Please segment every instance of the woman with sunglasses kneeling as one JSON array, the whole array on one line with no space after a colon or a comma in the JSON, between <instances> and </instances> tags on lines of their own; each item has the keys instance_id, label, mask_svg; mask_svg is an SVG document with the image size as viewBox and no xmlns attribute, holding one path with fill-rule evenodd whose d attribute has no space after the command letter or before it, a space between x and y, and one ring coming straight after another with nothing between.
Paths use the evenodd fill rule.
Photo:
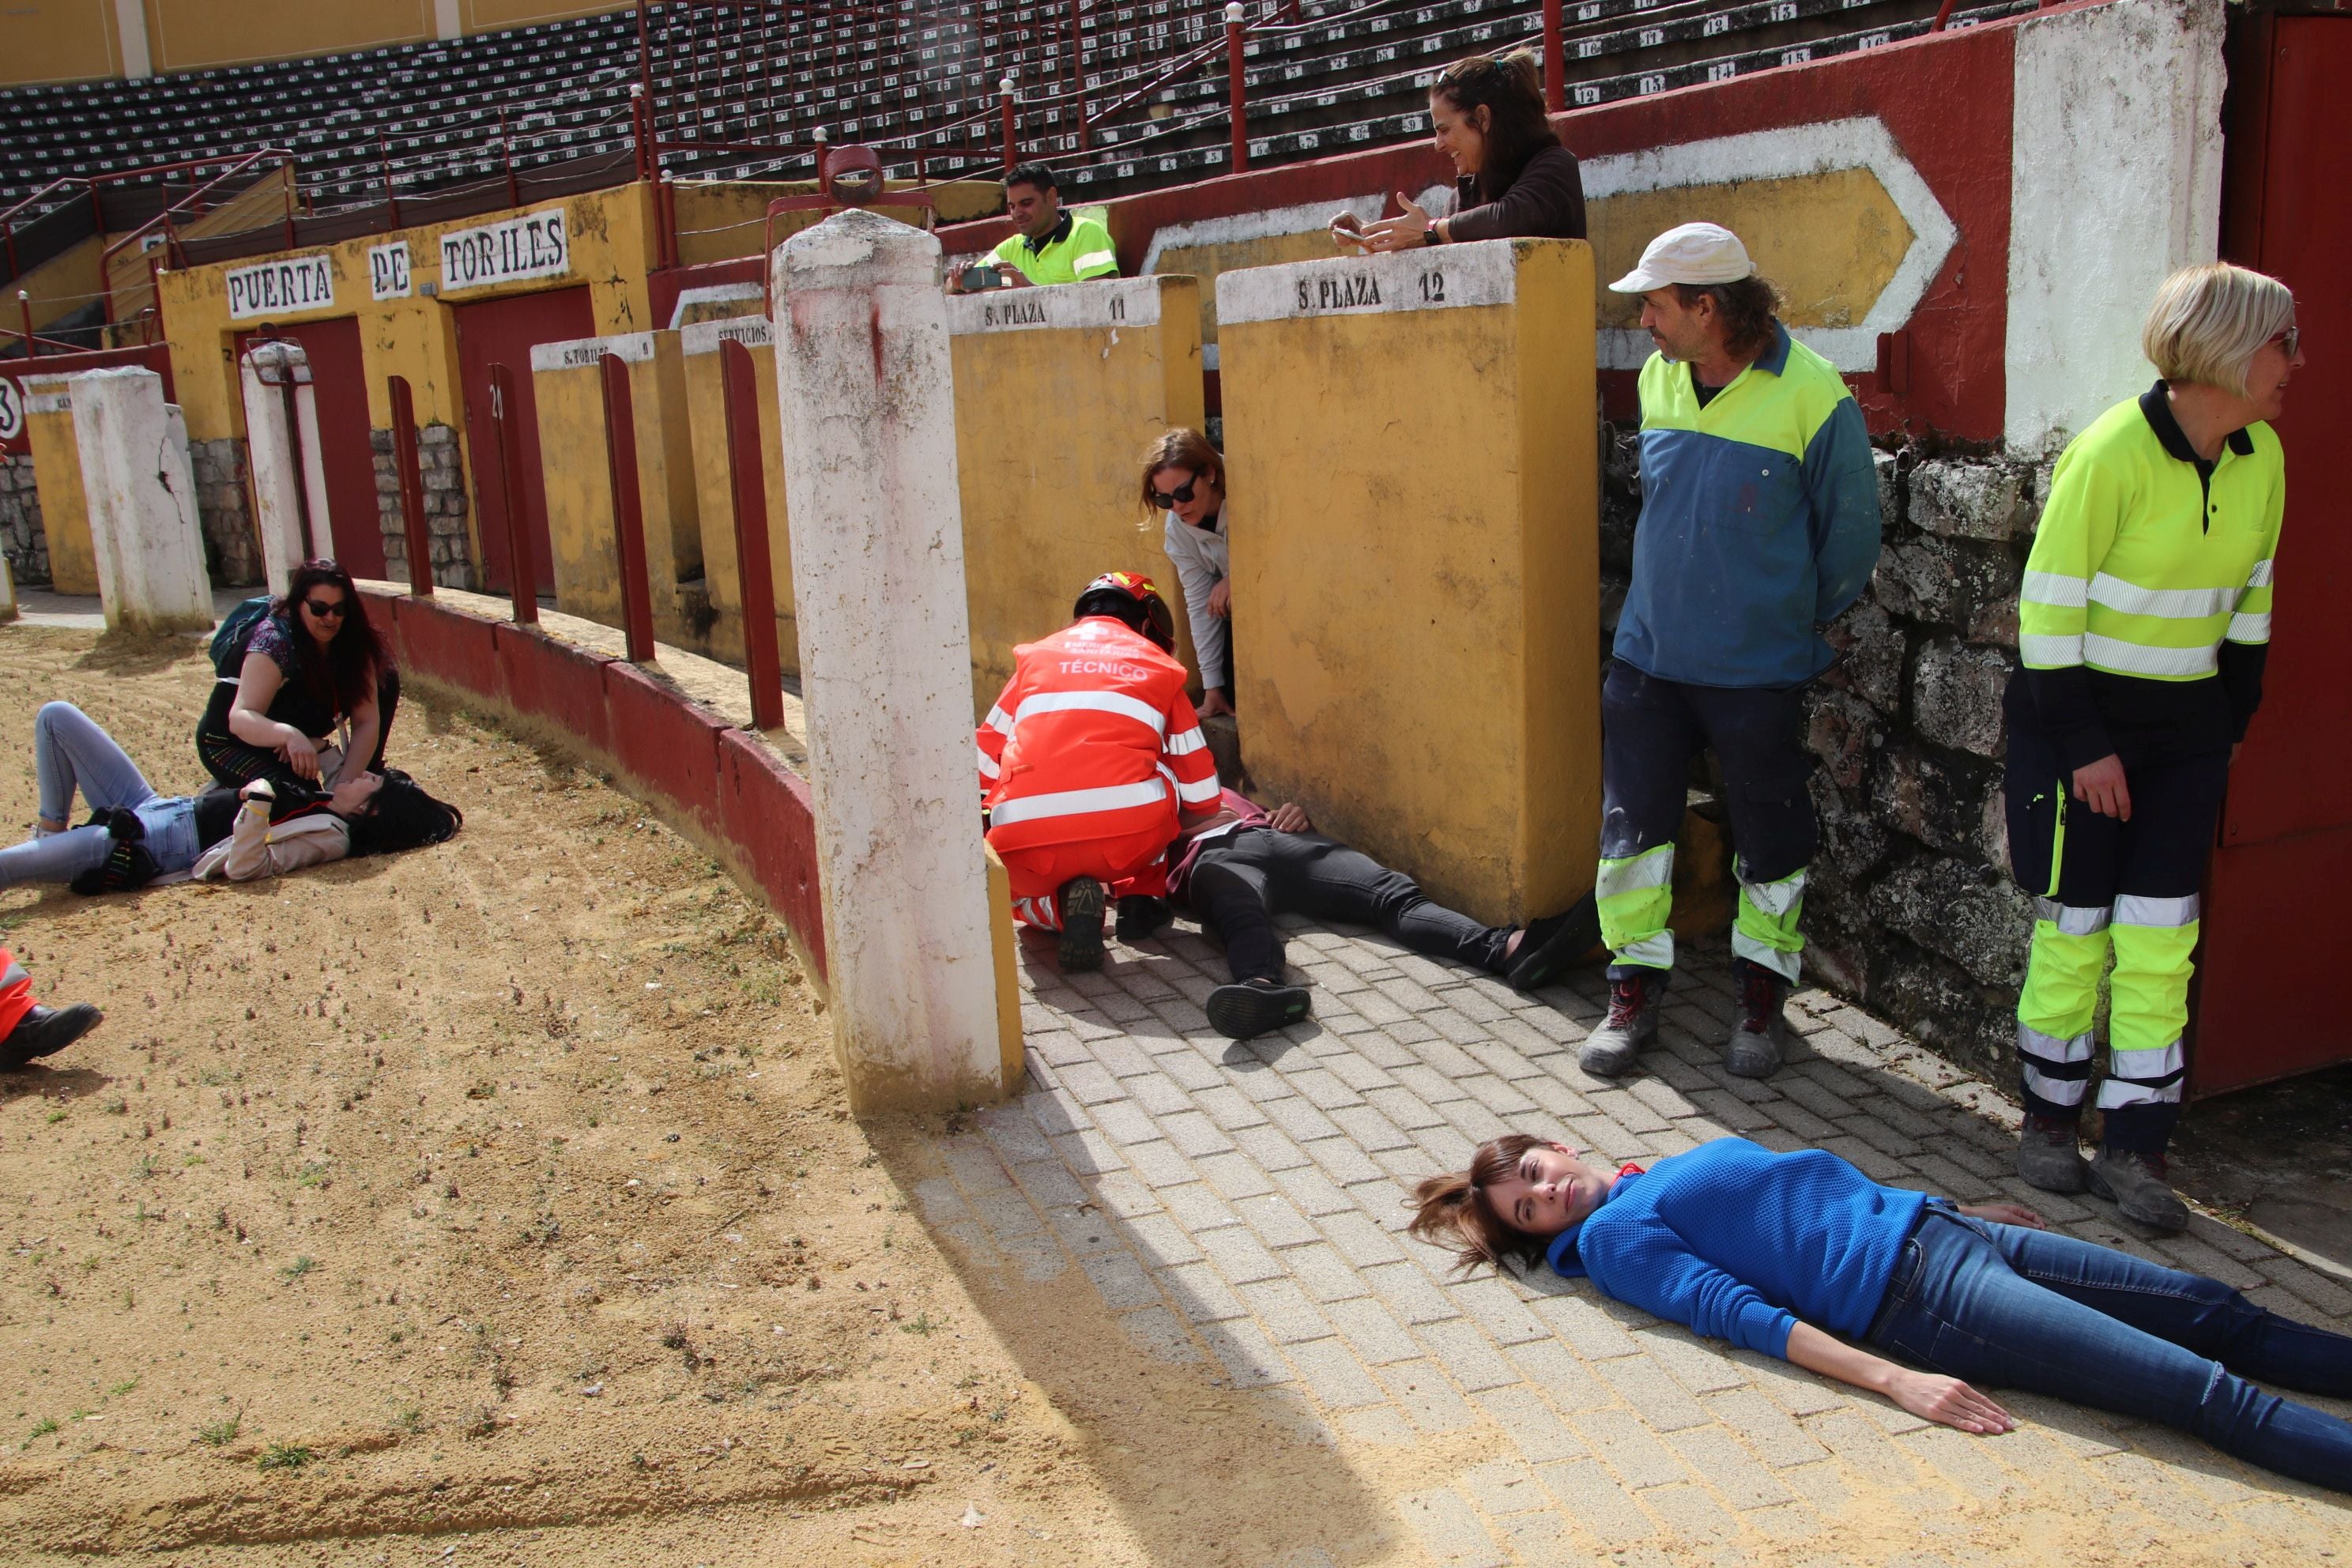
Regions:
<instances>
[{"instance_id":1,"label":"woman with sunglasses kneeling","mask_svg":"<svg viewBox=\"0 0 2352 1568\"><path fill-rule=\"evenodd\" d=\"M1167 511L1162 544L1181 585L1202 695L1197 712L1202 718L1232 714L1231 589L1225 516L1225 472L1220 453L1202 433L1189 427L1169 430L1148 447L1142 459L1141 497L1147 519L1154 510Z\"/></svg>"},{"instance_id":2,"label":"woman with sunglasses kneeling","mask_svg":"<svg viewBox=\"0 0 2352 1568\"><path fill-rule=\"evenodd\" d=\"M262 778L297 790L332 789L345 773L382 771L385 742L398 700L398 675L383 651L348 573L332 560L310 560L291 573L287 592L251 627L233 676L225 664L195 736L199 757L217 783L233 789Z\"/></svg>"},{"instance_id":3,"label":"woman with sunglasses kneeling","mask_svg":"<svg viewBox=\"0 0 2352 1568\"><path fill-rule=\"evenodd\" d=\"M2314 1484L2352 1491L2352 1423L2263 1392L2250 1378L2332 1398L2352 1397L2352 1339L2273 1315L2221 1283L2050 1232L2033 1211L2007 1202L1969 1206L1874 1183L1845 1161L1822 1149L1779 1154L1740 1138L1719 1139L1643 1169L1594 1164L1566 1145L1513 1133L1481 1146L1467 1172L1425 1179L1415 1191L1414 1234L1454 1249L1461 1268L1541 1257L1564 1277L1588 1276L1602 1293L1712 1336L1888 1397L1916 1416L1980 1435L2009 1431L2015 1420L1972 1383L2050 1394L2183 1429L2244 1460Z\"/></svg>"}]
</instances>

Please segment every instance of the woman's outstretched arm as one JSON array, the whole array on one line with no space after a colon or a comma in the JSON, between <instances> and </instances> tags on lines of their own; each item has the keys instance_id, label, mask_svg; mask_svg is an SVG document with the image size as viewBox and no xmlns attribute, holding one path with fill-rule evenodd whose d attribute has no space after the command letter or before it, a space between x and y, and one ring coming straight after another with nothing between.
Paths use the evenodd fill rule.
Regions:
<instances>
[{"instance_id":1,"label":"woman's outstretched arm","mask_svg":"<svg viewBox=\"0 0 2352 1568\"><path fill-rule=\"evenodd\" d=\"M1973 1434L1998 1434L2011 1430L2015 1421L2004 1409L1964 1382L1939 1374L1915 1371L1841 1341L1811 1325L1800 1322L1791 1332L1786 1349L1787 1360L1808 1370L1890 1398L1912 1415Z\"/></svg>"}]
</instances>

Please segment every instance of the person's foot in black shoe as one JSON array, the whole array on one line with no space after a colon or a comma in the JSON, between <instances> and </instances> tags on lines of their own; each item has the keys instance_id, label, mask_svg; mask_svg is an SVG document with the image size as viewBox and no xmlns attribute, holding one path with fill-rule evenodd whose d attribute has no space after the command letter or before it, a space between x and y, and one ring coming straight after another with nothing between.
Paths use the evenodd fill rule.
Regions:
<instances>
[{"instance_id":1,"label":"person's foot in black shoe","mask_svg":"<svg viewBox=\"0 0 2352 1568\"><path fill-rule=\"evenodd\" d=\"M26 1014L0 1045L0 1071L13 1071L65 1048L101 1022L104 1015L93 1005L79 1004L59 1009L37 1005Z\"/></svg>"},{"instance_id":2,"label":"person's foot in black shoe","mask_svg":"<svg viewBox=\"0 0 2352 1568\"><path fill-rule=\"evenodd\" d=\"M1150 938L1173 919L1172 908L1165 899L1149 895L1128 895L1118 900L1115 934L1121 944L1134 945Z\"/></svg>"},{"instance_id":3,"label":"person's foot in black shoe","mask_svg":"<svg viewBox=\"0 0 2352 1568\"><path fill-rule=\"evenodd\" d=\"M1572 963L1599 945L1601 941L1596 901L1589 895L1563 912L1532 921L1520 933L1507 959L1503 978L1516 990L1527 994L1552 984Z\"/></svg>"},{"instance_id":4,"label":"person's foot in black shoe","mask_svg":"<svg viewBox=\"0 0 2352 1568\"><path fill-rule=\"evenodd\" d=\"M1204 1008L1213 1026L1228 1037L1238 1040L1254 1037L1303 1019L1309 1014L1311 999L1308 990L1262 978L1217 987L1208 996Z\"/></svg>"},{"instance_id":5,"label":"person's foot in black shoe","mask_svg":"<svg viewBox=\"0 0 2352 1568\"><path fill-rule=\"evenodd\" d=\"M1107 898L1102 883L1090 877L1077 877L1063 884L1056 893L1056 905L1063 926L1058 946L1058 965L1065 973L1100 970L1104 956L1103 925Z\"/></svg>"}]
</instances>

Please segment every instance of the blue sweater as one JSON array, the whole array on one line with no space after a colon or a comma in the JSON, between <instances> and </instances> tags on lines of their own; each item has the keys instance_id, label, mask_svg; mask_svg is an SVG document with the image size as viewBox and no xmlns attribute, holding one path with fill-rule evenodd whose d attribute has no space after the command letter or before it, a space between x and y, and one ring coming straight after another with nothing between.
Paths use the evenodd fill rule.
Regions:
<instances>
[{"instance_id":1,"label":"blue sweater","mask_svg":"<svg viewBox=\"0 0 2352 1568\"><path fill-rule=\"evenodd\" d=\"M1740 1346L1785 1359L1789 1336L1800 1320L1852 1338L1866 1332L1881 1304L1903 1244L1918 1224L1927 1195L1875 1184L1843 1159L1819 1149L1781 1155L1743 1139L1725 1138L1661 1161L1654 1170L1621 1176L1595 1214L1552 1242L1547 1258L1564 1276L1588 1275L1605 1294Z\"/></svg>"}]
</instances>

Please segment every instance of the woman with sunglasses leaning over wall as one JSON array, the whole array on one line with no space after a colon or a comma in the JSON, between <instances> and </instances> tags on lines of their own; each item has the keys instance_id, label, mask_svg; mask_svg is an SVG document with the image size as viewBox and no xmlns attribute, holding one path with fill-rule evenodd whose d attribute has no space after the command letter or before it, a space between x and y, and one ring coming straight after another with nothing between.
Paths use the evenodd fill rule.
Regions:
<instances>
[{"instance_id":1,"label":"woman with sunglasses leaning over wall","mask_svg":"<svg viewBox=\"0 0 2352 1568\"><path fill-rule=\"evenodd\" d=\"M348 573L331 559L304 561L290 575L288 590L247 631L241 655L230 648L195 735L200 760L219 784L235 789L260 777L305 788L333 788L343 770L379 772L398 696L398 677L378 641ZM236 674L227 674L226 658L236 656Z\"/></svg>"},{"instance_id":2,"label":"woman with sunglasses leaning over wall","mask_svg":"<svg viewBox=\"0 0 2352 1568\"><path fill-rule=\"evenodd\" d=\"M1226 504L1225 472L1221 454L1201 431L1176 427L1156 439L1145 452L1141 468L1141 500L1148 518L1154 510L1167 511L1162 542L1181 586L1202 695L1198 715L1211 717L1232 714L1231 588L1225 515Z\"/></svg>"}]
</instances>

